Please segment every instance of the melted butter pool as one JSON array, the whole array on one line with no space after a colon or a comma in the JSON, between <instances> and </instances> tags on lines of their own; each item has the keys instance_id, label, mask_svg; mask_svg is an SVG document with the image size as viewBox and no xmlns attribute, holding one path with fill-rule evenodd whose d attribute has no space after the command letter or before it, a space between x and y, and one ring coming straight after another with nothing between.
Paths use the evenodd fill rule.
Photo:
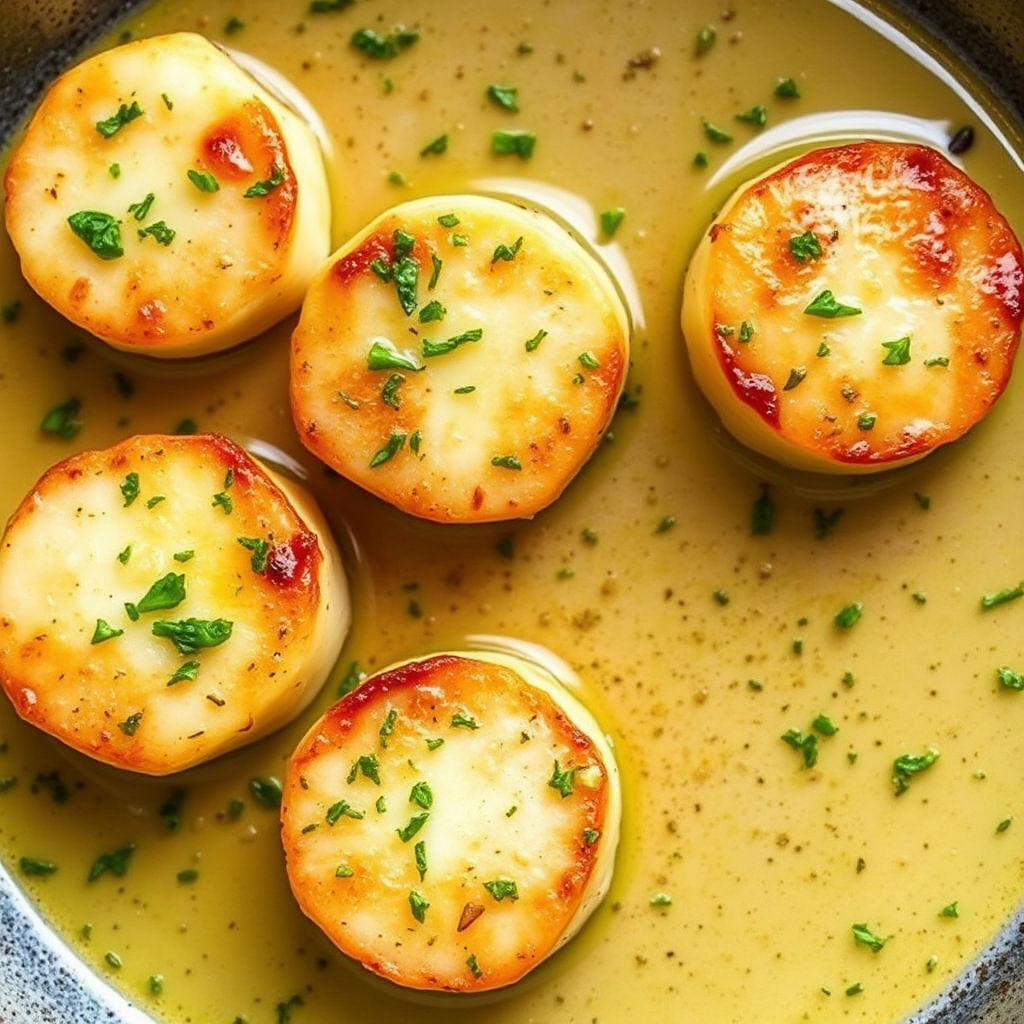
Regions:
<instances>
[{"instance_id":1,"label":"melted butter pool","mask_svg":"<svg viewBox=\"0 0 1024 1024\"><path fill-rule=\"evenodd\" d=\"M653 1016L712 1024L898 1021L959 975L1017 908L1024 890L1024 799L1019 782L1024 695L999 686L997 667L1024 668L1021 600L983 611L978 600L1024 578L1019 533L1024 392L1016 379L989 419L957 446L869 485L799 479L741 453L722 433L690 377L677 319L687 256L732 185L785 148L869 132L943 141L967 123L977 135L963 162L1021 234L1024 216L1019 160L994 133L978 106L928 64L840 8L817 0L735 2L727 19L716 2L521 3L471 12L452 0L412 6L393 0L315 16L299 4L160 0L127 27L136 34L195 29L257 57L295 82L318 108L333 143L337 243L398 200L519 179L525 195L574 196L567 213L611 259L596 213L620 205L627 212L613 242L635 281L636 334L627 403L606 443L560 501L533 522L453 529L406 519L314 465L293 436L286 398L288 322L237 354L174 368L111 357L42 306L22 282L8 244L0 246L0 300L21 300L20 316L0 328L0 429L6 440L0 498L6 515L47 465L80 448L105 446L131 432L172 430L184 420L262 446L309 479L350 558L355 625L334 677L300 722L258 745L170 781L135 779L78 760L0 709L0 858L78 955L160 1022L448 1022L452 1002L411 997L375 981L342 959L294 907L285 880L275 814L254 796L249 780L280 775L292 744L335 697L353 665L364 672L483 633L541 644L568 662L615 744L627 792L618 870L610 896L577 940L514 989L465 1005L464 1021L620 1024ZM358 27L386 32L399 23L418 29L421 39L391 62L367 61L348 45ZM41 436L41 415L73 396L81 401L82 432L70 442ZM490 156L491 131L526 128L539 140L530 161ZM821 714L835 724L811 768L780 737L791 729L807 735ZM941 756L897 798L891 782L894 757L936 749ZM520 113L499 110L484 94L492 82L519 87ZM123 871L87 878L98 857L132 847ZM767 496L775 512L770 532L752 533L753 507ZM57 872L38 879L19 870L22 856L53 861ZM715 46L698 58L694 41L703 25L716 28ZM864 606L859 622L843 630L833 618L854 602ZM886 941L877 953L852 937L855 923ZM760 103L768 114L762 131L735 117ZM733 143L710 143L703 122L727 128ZM776 97L776 80L793 77L800 98ZM419 155L439 135L449 135L444 155Z\"/></svg>"}]
</instances>

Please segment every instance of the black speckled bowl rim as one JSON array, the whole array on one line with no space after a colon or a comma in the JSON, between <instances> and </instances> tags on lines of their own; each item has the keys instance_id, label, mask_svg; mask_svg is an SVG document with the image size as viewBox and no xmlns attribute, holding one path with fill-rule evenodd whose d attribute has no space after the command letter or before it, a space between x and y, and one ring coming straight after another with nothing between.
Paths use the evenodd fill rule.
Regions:
<instances>
[{"instance_id":1,"label":"black speckled bowl rim","mask_svg":"<svg viewBox=\"0 0 1024 1024\"><path fill-rule=\"evenodd\" d=\"M153 1024L147 1016L70 952L46 924L14 879L0 866L0 1024ZM970 67L1003 121L1002 127L1020 144L1024 139L1024 2L1014 0L858 0L861 7L896 21L902 30L945 64L953 63ZM48 81L69 62L72 56L139 3L134 0L4 0L0 25L0 140L13 133ZM1020 1024L1024 1019L1024 904L987 949L945 991L909 1018L906 1024ZM852 0L820 0L851 7Z\"/></svg>"}]
</instances>

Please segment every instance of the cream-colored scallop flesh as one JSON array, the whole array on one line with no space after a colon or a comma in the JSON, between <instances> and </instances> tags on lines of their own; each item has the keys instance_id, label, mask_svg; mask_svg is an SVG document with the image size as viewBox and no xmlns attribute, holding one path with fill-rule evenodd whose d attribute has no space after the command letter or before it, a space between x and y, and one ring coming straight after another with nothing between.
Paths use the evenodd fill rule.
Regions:
<instances>
[{"instance_id":1,"label":"cream-colored scallop flesh","mask_svg":"<svg viewBox=\"0 0 1024 1024\"><path fill-rule=\"evenodd\" d=\"M298 744L287 769L282 808L282 835L290 884L301 908L341 950L370 971L398 985L427 992L480 992L513 985L571 939L596 909L611 885L622 814L621 787L611 745L591 713L543 667L521 656L488 651L446 652L397 664L373 676L329 709Z\"/></svg>"},{"instance_id":2,"label":"cream-colored scallop flesh","mask_svg":"<svg viewBox=\"0 0 1024 1024\"><path fill-rule=\"evenodd\" d=\"M176 773L265 736L299 715L319 691L335 663L350 622L349 594L340 555L321 513L305 489L266 470L237 445L218 435L136 435L106 450L81 452L49 468L14 512L0 541L0 685L22 719L99 762L149 775Z\"/></svg>"},{"instance_id":3,"label":"cream-colored scallop flesh","mask_svg":"<svg viewBox=\"0 0 1024 1024\"><path fill-rule=\"evenodd\" d=\"M1017 239L986 193L938 151L917 144L871 141L811 151L768 171L734 192L698 245L687 274L681 322L695 379L729 431L746 446L788 466L820 473L864 474L908 464L963 435L986 415L1007 385L1020 339L1024 261Z\"/></svg>"},{"instance_id":4,"label":"cream-colored scallop flesh","mask_svg":"<svg viewBox=\"0 0 1024 1024\"><path fill-rule=\"evenodd\" d=\"M386 211L334 253L309 289L291 345L291 398L294 423L304 445L328 466L403 511L438 522L480 522L532 517L558 497L594 452L616 409L629 365L628 312L608 271L579 240L545 211L482 195L442 195L411 201Z\"/></svg>"},{"instance_id":5,"label":"cream-colored scallop flesh","mask_svg":"<svg viewBox=\"0 0 1024 1024\"><path fill-rule=\"evenodd\" d=\"M182 32L134 40L91 57L61 75L48 90L12 153L5 175L5 220L27 282L59 313L116 349L161 358L195 357L231 348L258 335L298 308L311 278L329 251L330 200L323 158L313 129L220 48L199 34Z\"/></svg>"}]
</instances>

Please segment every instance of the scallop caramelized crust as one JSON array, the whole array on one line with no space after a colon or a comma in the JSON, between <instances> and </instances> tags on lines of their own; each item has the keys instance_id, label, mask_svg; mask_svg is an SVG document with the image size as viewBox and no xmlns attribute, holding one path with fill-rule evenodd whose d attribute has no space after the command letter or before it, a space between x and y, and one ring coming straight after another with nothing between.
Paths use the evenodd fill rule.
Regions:
<instances>
[{"instance_id":1,"label":"scallop caramelized crust","mask_svg":"<svg viewBox=\"0 0 1024 1024\"><path fill-rule=\"evenodd\" d=\"M198 34L177 33L129 42L86 60L60 77L48 91L12 156L5 175L7 228L30 286L62 315L116 348L161 357L195 356L231 347L260 333L297 308L311 278L329 252L330 199L322 157L313 131L219 48Z\"/></svg>"},{"instance_id":2,"label":"scallop caramelized crust","mask_svg":"<svg viewBox=\"0 0 1024 1024\"><path fill-rule=\"evenodd\" d=\"M293 417L302 442L322 461L367 490L411 514L439 522L477 522L530 517L556 499L596 447L615 410L627 373L629 332L626 310L608 273L573 236L543 212L482 196L441 196L409 202L384 213L335 254L310 287L292 343L291 386Z\"/></svg>"},{"instance_id":3,"label":"scallop caramelized crust","mask_svg":"<svg viewBox=\"0 0 1024 1024\"><path fill-rule=\"evenodd\" d=\"M282 832L289 880L300 907L342 951L371 971L402 986L420 990L477 992L515 983L570 938L594 910L610 886L621 813L619 780L609 744L591 715L551 677L528 661L475 652L438 655L393 667L371 678L332 707L301 741L288 764L282 808Z\"/></svg>"},{"instance_id":4,"label":"scallop caramelized crust","mask_svg":"<svg viewBox=\"0 0 1024 1024\"><path fill-rule=\"evenodd\" d=\"M161 775L181 770L258 739L290 720L312 700L332 668L349 624L348 593L338 554L320 512L300 488L276 480L235 443L216 435L150 436L133 437L107 450L82 452L50 468L14 512L0 541L0 683L21 718L98 761L142 773Z\"/></svg>"},{"instance_id":5,"label":"scallop caramelized crust","mask_svg":"<svg viewBox=\"0 0 1024 1024\"><path fill-rule=\"evenodd\" d=\"M987 194L936 150L919 145L888 142L865 142L810 152L771 171L739 190L727 203L696 251L686 280L682 322L695 378L726 426L742 443L786 465L819 472L866 473L908 463L959 437L985 416L1007 385L1020 338L1023 276L1021 246Z\"/></svg>"}]
</instances>

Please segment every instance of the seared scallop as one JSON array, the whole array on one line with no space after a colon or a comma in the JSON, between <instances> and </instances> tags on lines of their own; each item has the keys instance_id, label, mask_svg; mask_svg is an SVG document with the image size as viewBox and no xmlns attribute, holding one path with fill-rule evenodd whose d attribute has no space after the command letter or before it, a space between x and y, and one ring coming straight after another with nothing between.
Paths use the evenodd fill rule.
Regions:
<instances>
[{"instance_id":1,"label":"seared scallop","mask_svg":"<svg viewBox=\"0 0 1024 1024\"><path fill-rule=\"evenodd\" d=\"M907 464L960 437L986 415L1007 385L1020 339L1024 277L1020 243L985 191L939 152L917 144L871 141L808 152L743 186L728 201L700 243L687 275L682 321L694 376L726 427L744 444L788 466L826 473L865 473Z\"/></svg>"},{"instance_id":2,"label":"seared scallop","mask_svg":"<svg viewBox=\"0 0 1024 1024\"><path fill-rule=\"evenodd\" d=\"M403 987L431 991L479 992L515 983L571 938L593 912L610 886L621 815L620 785L610 745L594 718L547 670L521 656L466 652L431 656L394 666L368 679L326 712L300 742L288 764L282 808L282 831L289 881L300 907L342 951L369 970Z\"/></svg>"},{"instance_id":3,"label":"seared scallop","mask_svg":"<svg viewBox=\"0 0 1024 1024\"><path fill-rule=\"evenodd\" d=\"M556 499L596 448L615 410L628 367L629 330L626 310L608 273L575 237L545 213L494 198L462 195L433 197L405 203L383 214L334 254L310 287L292 342L291 385L293 417L302 442L323 462L367 490L411 514L439 522L477 522L530 517Z\"/></svg>"},{"instance_id":4,"label":"seared scallop","mask_svg":"<svg viewBox=\"0 0 1024 1024\"><path fill-rule=\"evenodd\" d=\"M299 714L318 692L335 662L350 621L348 591L338 551L314 502L299 486L274 477L236 444L218 435L173 436L145 435L130 438L106 450L81 452L51 467L16 509L0 541L0 684L21 718L97 761L142 773L161 775L182 770L264 736Z\"/></svg>"},{"instance_id":5,"label":"seared scallop","mask_svg":"<svg viewBox=\"0 0 1024 1024\"><path fill-rule=\"evenodd\" d=\"M218 47L198 34L178 33L132 41L92 57L63 74L49 89L13 152L5 176L7 228L29 285L61 314L115 348L160 357L194 356L225 349L259 334L296 309L313 274L329 251L330 200L322 156L313 130Z\"/></svg>"}]
</instances>

